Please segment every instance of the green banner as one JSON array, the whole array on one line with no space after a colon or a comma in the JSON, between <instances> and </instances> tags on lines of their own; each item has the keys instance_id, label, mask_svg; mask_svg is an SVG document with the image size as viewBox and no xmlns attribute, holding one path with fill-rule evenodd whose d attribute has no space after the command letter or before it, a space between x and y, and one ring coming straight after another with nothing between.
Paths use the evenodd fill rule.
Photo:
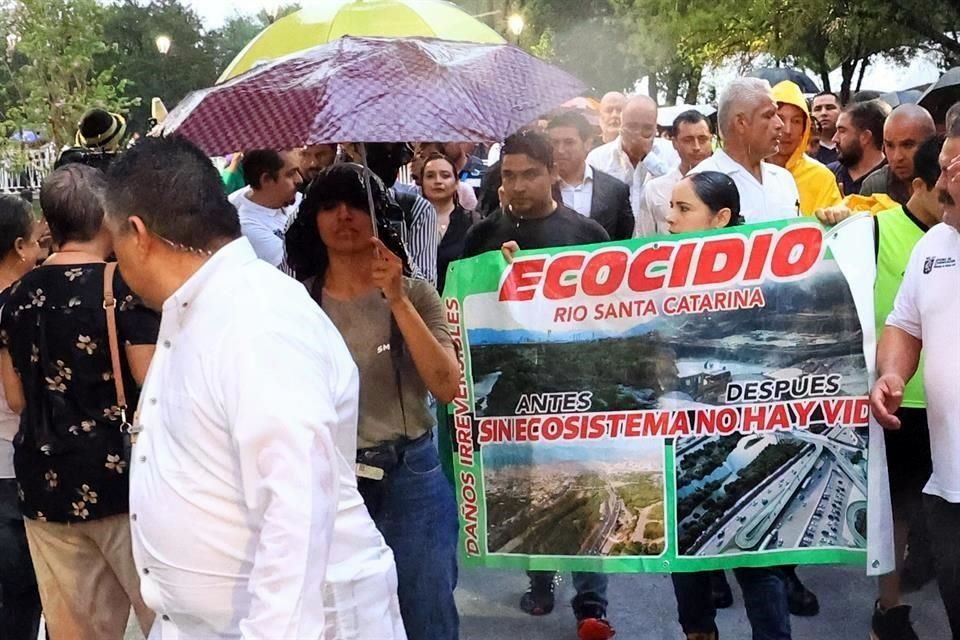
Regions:
<instances>
[{"instance_id":1,"label":"green banner","mask_svg":"<svg viewBox=\"0 0 960 640\"><path fill-rule=\"evenodd\" d=\"M845 278L826 229L810 219L599 245L519 252L510 265L498 251L453 264L448 275L444 303L464 373L449 416L464 562L476 566L608 572L664 572L781 564L864 563L866 557L869 355L875 348L871 309L855 301L872 301L872 278Z\"/></svg>"}]
</instances>

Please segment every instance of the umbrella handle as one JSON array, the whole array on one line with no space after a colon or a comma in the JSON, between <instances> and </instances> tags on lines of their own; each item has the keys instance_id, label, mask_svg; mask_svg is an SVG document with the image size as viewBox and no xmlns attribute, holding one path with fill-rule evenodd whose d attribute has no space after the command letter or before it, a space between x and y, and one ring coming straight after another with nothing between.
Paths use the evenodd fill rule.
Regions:
<instances>
[{"instance_id":1,"label":"umbrella handle","mask_svg":"<svg viewBox=\"0 0 960 640\"><path fill-rule=\"evenodd\" d=\"M368 165L366 143L360 141L359 148L362 164L364 168L363 177L368 203L369 210L373 229L373 237L379 239L376 214L372 192L372 186L369 174L370 170ZM379 257L379 248L377 251Z\"/></svg>"}]
</instances>

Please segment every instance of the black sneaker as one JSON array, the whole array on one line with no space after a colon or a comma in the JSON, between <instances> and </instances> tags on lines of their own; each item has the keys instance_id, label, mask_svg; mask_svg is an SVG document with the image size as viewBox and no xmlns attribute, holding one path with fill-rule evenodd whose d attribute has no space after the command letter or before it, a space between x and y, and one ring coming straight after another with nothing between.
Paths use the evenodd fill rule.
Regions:
<instances>
[{"instance_id":1,"label":"black sneaker","mask_svg":"<svg viewBox=\"0 0 960 640\"><path fill-rule=\"evenodd\" d=\"M551 613L555 605L555 598L554 593L556 585L556 580L554 576L530 576L530 588L522 597L520 601L520 609L526 613L533 616L541 616Z\"/></svg>"},{"instance_id":2,"label":"black sneaker","mask_svg":"<svg viewBox=\"0 0 960 640\"><path fill-rule=\"evenodd\" d=\"M915 633L909 618L911 607L907 605L901 605L882 611L877 600L873 613L870 638L874 640L919 640L919 636Z\"/></svg>"},{"instance_id":3,"label":"black sneaker","mask_svg":"<svg viewBox=\"0 0 960 640\"><path fill-rule=\"evenodd\" d=\"M791 614L800 617L810 617L818 615L819 611L819 603L816 595L804 586L796 574L794 569L785 570L785 580L787 589L788 607Z\"/></svg>"},{"instance_id":4,"label":"black sneaker","mask_svg":"<svg viewBox=\"0 0 960 640\"><path fill-rule=\"evenodd\" d=\"M733 595L724 571L719 570L710 572L711 578L712 600L716 609L725 609L730 608L733 604Z\"/></svg>"}]
</instances>

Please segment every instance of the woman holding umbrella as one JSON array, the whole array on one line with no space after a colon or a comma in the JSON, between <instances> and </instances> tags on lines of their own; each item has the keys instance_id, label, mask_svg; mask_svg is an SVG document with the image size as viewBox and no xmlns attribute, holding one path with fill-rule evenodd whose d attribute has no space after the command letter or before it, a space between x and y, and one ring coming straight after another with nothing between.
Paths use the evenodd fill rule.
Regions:
<instances>
[{"instance_id":1,"label":"woman holding umbrella","mask_svg":"<svg viewBox=\"0 0 960 640\"><path fill-rule=\"evenodd\" d=\"M386 189L374 173L355 163L342 163L326 169L313 182L286 237L289 264L340 331L359 369L358 487L372 518L395 555L401 613L409 640L456 640L459 636L459 619L453 595L457 579L457 510L452 488L443 473L432 434L436 421L430 409L428 393L444 404L453 400L458 386L459 368L439 296L431 283L406 277L410 273L401 243L384 219L388 203ZM371 190L373 208L369 203L367 184Z\"/></svg>"}]
</instances>

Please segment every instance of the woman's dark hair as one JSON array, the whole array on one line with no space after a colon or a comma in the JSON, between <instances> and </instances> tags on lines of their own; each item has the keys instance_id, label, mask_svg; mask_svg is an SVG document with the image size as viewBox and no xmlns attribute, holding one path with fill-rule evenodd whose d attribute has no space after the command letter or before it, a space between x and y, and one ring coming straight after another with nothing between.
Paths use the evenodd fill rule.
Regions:
<instances>
[{"instance_id":1,"label":"woman's dark hair","mask_svg":"<svg viewBox=\"0 0 960 640\"><path fill-rule=\"evenodd\" d=\"M453 161L445 154L438 152L432 152L424 159L421 174L421 180L422 178L422 173L425 172L427 164L433 161L440 160L446 161L451 166L455 179L457 175L457 170Z\"/></svg>"},{"instance_id":2,"label":"woman's dark hair","mask_svg":"<svg viewBox=\"0 0 960 640\"><path fill-rule=\"evenodd\" d=\"M102 226L104 214L102 199L106 186L106 178L100 170L82 164L72 163L60 167L47 176L41 187L40 196L40 205L50 228L51 236L55 244L60 245L71 241L84 242L89 241L96 237Z\"/></svg>"},{"instance_id":3,"label":"woman's dark hair","mask_svg":"<svg viewBox=\"0 0 960 640\"><path fill-rule=\"evenodd\" d=\"M431 162L441 160L450 164L455 181L458 179L456 166L450 158L445 154L437 152L433 152L427 156L422 165L420 178L421 184L421 189L423 192L423 197L426 198L425 190L423 190L423 177L426 171L427 165ZM453 194L453 199L455 206L459 204L459 193L456 189Z\"/></svg>"},{"instance_id":4,"label":"woman's dark hair","mask_svg":"<svg viewBox=\"0 0 960 640\"><path fill-rule=\"evenodd\" d=\"M21 197L9 194L0 194L0 259L6 257L15 247L18 238L28 239L32 231L33 219L30 205Z\"/></svg>"},{"instance_id":5,"label":"woman's dark hair","mask_svg":"<svg viewBox=\"0 0 960 640\"><path fill-rule=\"evenodd\" d=\"M728 175L715 171L705 171L700 173L693 174L688 176L698 198L715 214L724 208L729 208L731 212L730 220L727 225L729 227L742 224L742 219L740 215L740 199L739 192L735 183Z\"/></svg>"},{"instance_id":6,"label":"woman's dark hair","mask_svg":"<svg viewBox=\"0 0 960 640\"><path fill-rule=\"evenodd\" d=\"M316 276L323 277L329 262L327 251L318 230L316 220L317 214L322 211L330 211L342 203L354 208L371 213L363 173L368 173L374 205L375 222L380 240L404 261L405 272L409 271L406 258L406 252L399 236L390 225L390 221L395 215L394 210L399 208L380 179L371 171L356 163L338 163L321 171L311 183L300 205L297 216L285 235L287 263L300 281ZM400 221L404 220L400 211Z\"/></svg>"}]
</instances>

